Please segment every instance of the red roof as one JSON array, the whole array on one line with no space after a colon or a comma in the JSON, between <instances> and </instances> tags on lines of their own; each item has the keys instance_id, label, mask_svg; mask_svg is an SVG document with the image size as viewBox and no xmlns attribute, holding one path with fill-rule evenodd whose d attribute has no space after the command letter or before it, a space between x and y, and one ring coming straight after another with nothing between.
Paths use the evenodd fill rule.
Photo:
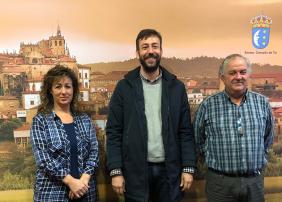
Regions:
<instances>
[{"instance_id":1,"label":"red roof","mask_svg":"<svg viewBox=\"0 0 282 202\"><path fill-rule=\"evenodd\" d=\"M113 92L116 86L117 85L111 84L108 85L104 87L107 89L107 92Z\"/></svg>"},{"instance_id":2,"label":"red roof","mask_svg":"<svg viewBox=\"0 0 282 202\"><path fill-rule=\"evenodd\" d=\"M39 82L43 82L43 75L36 75L38 76L31 79L27 79L26 82L33 83Z\"/></svg>"},{"instance_id":3,"label":"red roof","mask_svg":"<svg viewBox=\"0 0 282 202\"><path fill-rule=\"evenodd\" d=\"M64 56L58 59L62 62L75 62L77 61L73 58L68 57L70 56Z\"/></svg>"},{"instance_id":4,"label":"red roof","mask_svg":"<svg viewBox=\"0 0 282 202\"><path fill-rule=\"evenodd\" d=\"M94 115L93 119L96 120L107 120L107 115Z\"/></svg>"},{"instance_id":5,"label":"red roof","mask_svg":"<svg viewBox=\"0 0 282 202\"><path fill-rule=\"evenodd\" d=\"M5 120L9 119L9 117L3 114L0 114L0 119L4 119Z\"/></svg>"},{"instance_id":6,"label":"red roof","mask_svg":"<svg viewBox=\"0 0 282 202\"><path fill-rule=\"evenodd\" d=\"M282 102L282 98L271 98L270 97L269 102Z\"/></svg>"},{"instance_id":7,"label":"red roof","mask_svg":"<svg viewBox=\"0 0 282 202\"><path fill-rule=\"evenodd\" d=\"M282 78L282 73L261 73L259 74L252 74L251 73L250 78L256 79L254 78L273 78L277 79L278 78Z\"/></svg>"},{"instance_id":8,"label":"red roof","mask_svg":"<svg viewBox=\"0 0 282 202\"><path fill-rule=\"evenodd\" d=\"M100 72L94 71L96 72L91 72L91 75L105 75L105 74Z\"/></svg>"},{"instance_id":9,"label":"red roof","mask_svg":"<svg viewBox=\"0 0 282 202\"><path fill-rule=\"evenodd\" d=\"M19 99L15 96L0 96L0 100L17 100Z\"/></svg>"},{"instance_id":10,"label":"red roof","mask_svg":"<svg viewBox=\"0 0 282 202\"><path fill-rule=\"evenodd\" d=\"M26 71L27 70L23 67L19 66L6 66L6 65L2 68L2 72L5 73L25 73Z\"/></svg>"},{"instance_id":11,"label":"red roof","mask_svg":"<svg viewBox=\"0 0 282 202\"><path fill-rule=\"evenodd\" d=\"M274 113L282 113L282 107L276 109L275 108Z\"/></svg>"},{"instance_id":12,"label":"red roof","mask_svg":"<svg viewBox=\"0 0 282 202\"><path fill-rule=\"evenodd\" d=\"M189 89L187 90L192 89L199 89L212 90L216 89L217 90L220 88L216 86L206 86L198 85L196 86L190 86L186 87Z\"/></svg>"},{"instance_id":13,"label":"red roof","mask_svg":"<svg viewBox=\"0 0 282 202\"><path fill-rule=\"evenodd\" d=\"M20 127L14 130L15 131L23 131L30 130L30 126L31 127L29 124L25 124Z\"/></svg>"}]
</instances>

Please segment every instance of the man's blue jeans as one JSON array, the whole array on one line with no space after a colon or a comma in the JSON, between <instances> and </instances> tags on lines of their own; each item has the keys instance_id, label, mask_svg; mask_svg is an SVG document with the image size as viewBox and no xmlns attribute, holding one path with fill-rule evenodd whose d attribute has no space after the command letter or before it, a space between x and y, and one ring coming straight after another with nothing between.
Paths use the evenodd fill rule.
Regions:
<instances>
[{"instance_id":1,"label":"man's blue jeans","mask_svg":"<svg viewBox=\"0 0 282 202\"><path fill-rule=\"evenodd\" d=\"M165 163L148 163L148 168L149 184L149 188L150 192L149 194L150 202L171 202L170 197L170 188L169 183L167 179L167 175L166 170Z\"/></svg>"}]
</instances>

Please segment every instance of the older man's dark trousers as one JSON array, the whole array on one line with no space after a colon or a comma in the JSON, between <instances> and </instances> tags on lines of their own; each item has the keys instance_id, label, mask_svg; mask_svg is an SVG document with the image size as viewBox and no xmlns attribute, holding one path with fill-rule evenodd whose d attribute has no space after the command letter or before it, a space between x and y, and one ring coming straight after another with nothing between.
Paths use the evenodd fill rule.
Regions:
<instances>
[{"instance_id":1,"label":"older man's dark trousers","mask_svg":"<svg viewBox=\"0 0 282 202\"><path fill-rule=\"evenodd\" d=\"M264 202L264 182L263 177L261 174L253 176L229 176L222 174L217 173L213 171L209 170L206 176L206 191L208 202Z\"/></svg>"}]
</instances>

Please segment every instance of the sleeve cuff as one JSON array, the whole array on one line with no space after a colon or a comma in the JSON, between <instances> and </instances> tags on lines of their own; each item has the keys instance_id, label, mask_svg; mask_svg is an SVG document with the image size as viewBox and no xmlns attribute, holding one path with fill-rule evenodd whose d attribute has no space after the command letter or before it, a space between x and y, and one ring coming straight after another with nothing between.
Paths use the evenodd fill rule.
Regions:
<instances>
[{"instance_id":1,"label":"sleeve cuff","mask_svg":"<svg viewBox=\"0 0 282 202\"><path fill-rule=\"evenodd\" d=\"M84 170L84 173L88 174L92 176L94 174L94 170L96 170L87 166Z\"/></svg>"},{"instance_id":2,"label":"sleeve cuff","mask_svg":"<svg viewBox=\"0 0 282 202\"><path fill-rule=\"evenodd\" d=\"M58 180L59 179L62 180L69 174L66 169L64 169L58 172L60 173L56 176Z\"/></svg>"},{"instance_id":3,"label":"sleeve cuff","mask_svg":"<svg viewBox=\"0 0 282 202\"><path fill-rule=\"evenodd\" d=\"M186 166L188 167L183 167L182 172L187 173L194 174L195 172L195 168L194 167L190 167Z\"/></svg>"},{"instance_id":4,"label":"sleeve cuff","mask_svg":"<svg viewBox=\"0 0 282 202\"><path fill-rule=\"evenodd\" d=\"M117 175L122 175L122 170L119 168L115 169L114 169L110 171L110 177L119 176Z\"/></svg>"}]
</instances>

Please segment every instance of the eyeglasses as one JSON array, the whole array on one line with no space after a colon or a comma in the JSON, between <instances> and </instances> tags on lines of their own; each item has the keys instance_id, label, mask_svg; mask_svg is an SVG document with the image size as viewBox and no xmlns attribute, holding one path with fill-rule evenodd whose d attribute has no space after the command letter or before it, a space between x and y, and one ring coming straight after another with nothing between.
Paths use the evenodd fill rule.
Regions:
<instances>
[{"instance_id":1,"label":"eyeglasses","mask_svg":"<svg viewBox=\"0 0 282 202\"><path fill-rule=\"evenodd\" d=\"M237 130L240 135L243 135L244 134L244 130L242 124L242 120L241 116L240 116L237 121Z\"/></svg>"}]
</instances>

